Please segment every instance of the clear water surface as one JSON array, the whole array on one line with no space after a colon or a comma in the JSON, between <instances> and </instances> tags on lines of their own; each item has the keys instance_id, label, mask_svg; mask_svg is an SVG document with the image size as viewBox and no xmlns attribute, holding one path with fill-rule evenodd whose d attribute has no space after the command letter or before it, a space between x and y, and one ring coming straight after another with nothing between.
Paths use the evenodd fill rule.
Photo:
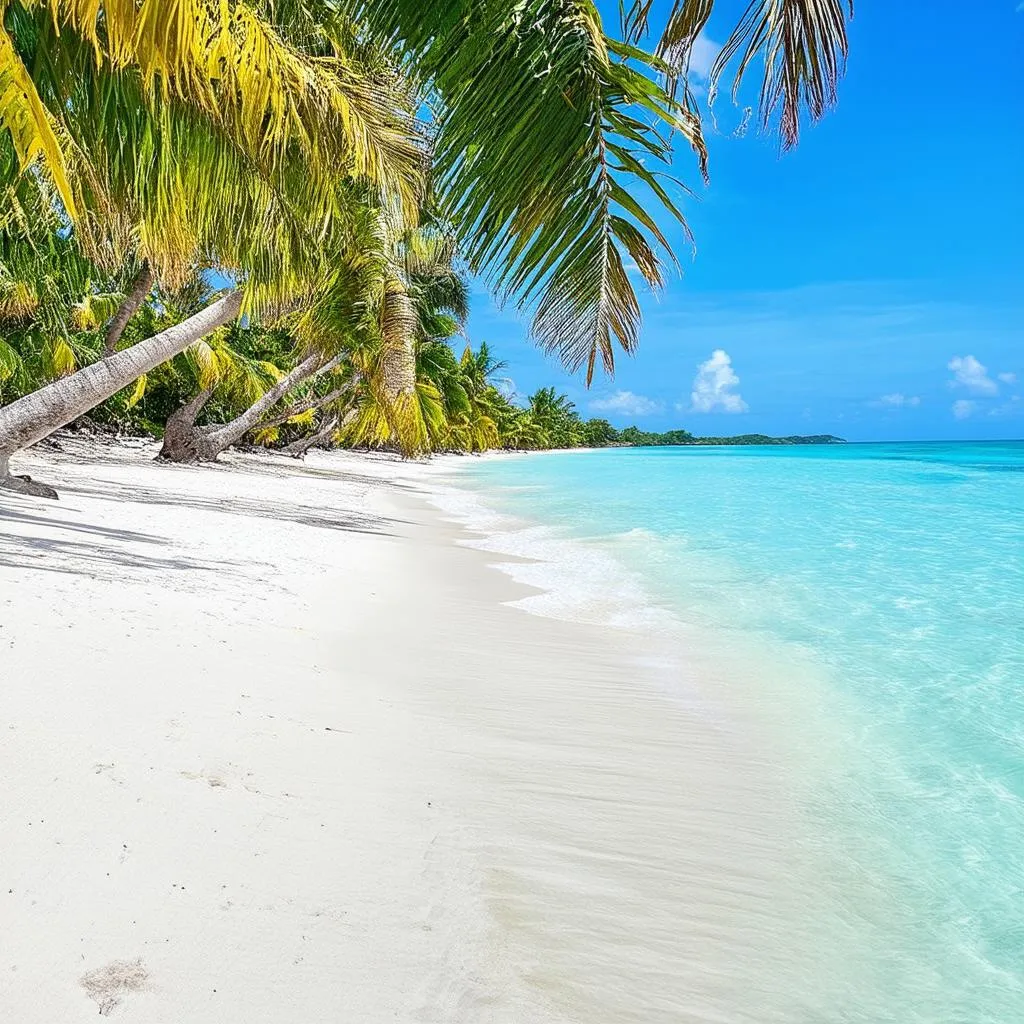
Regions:
<instances>
[{"instance_id":1,"label":"clear water surface","mask_svg":"<svg viewBox=\"0 0 1024 1024\"><path fill-rule=\"evenodd\" d=\"M582 544L595 557L611 556L641 579L651 602L701 634L742 648L783 679L789 662L813 667L816 714L831 721L831 754L842 766L807 802L814 829L837 863L835 884L822 886L822 913L857 931L873 963L870 981L849 1005L828 1007L822 1021L1008 1024L1024 1020L1024 442L865 444L819 447L624 449L481 461L460 476L501 511L544 526L547 535ZM793 735L812 745L822 719L808 717L801 689L806 673L790 687L771 692L774 712L793 724ZM757 686L759 672L753 668L745 685Z\"/></svg>"}]
</instances>

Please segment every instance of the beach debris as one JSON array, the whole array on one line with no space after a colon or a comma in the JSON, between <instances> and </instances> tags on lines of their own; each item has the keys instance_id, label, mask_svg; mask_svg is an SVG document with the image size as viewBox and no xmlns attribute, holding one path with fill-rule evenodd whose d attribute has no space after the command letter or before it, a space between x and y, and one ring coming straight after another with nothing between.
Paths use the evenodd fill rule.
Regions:
<instances>
[{"instance_id":1,"label":"beach debris","mask_svg":"<svg viewBox=\"0 0 1024 1024\"><path fill-rule=\"evenodd\" d=\"M143 990L148 982L149 976L141 958L130 961L115 960L103 967L92 970L82 976L80 983L87 993L98 1005L100 1015L109 1016L128 994Z\"/></svg>"}]
</instances>

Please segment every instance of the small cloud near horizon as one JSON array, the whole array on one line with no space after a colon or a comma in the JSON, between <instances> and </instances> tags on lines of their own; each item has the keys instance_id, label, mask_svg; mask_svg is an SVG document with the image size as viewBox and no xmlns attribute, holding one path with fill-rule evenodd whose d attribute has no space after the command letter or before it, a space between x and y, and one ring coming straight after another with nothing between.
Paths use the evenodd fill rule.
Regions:
<instances>
[{"instance_id":1,"label":"small cloud near horizon","mask_svg":"<svg viewBox=\"0 0 1024 1024\"><path fill-rule=\"evenodd\" d=\"M948 383L951 388L963 387L973 394L984 395L994 395L998 393L998 385L989 377L987 368L972 355L953 357L946 366L953 373L955 378Z\"/></svg>"},{"instance_id":2,"label":"small cloud near horizon","mask_svg":"<svg viewBox=\"0 0 1024 1024\"><path fill-rule=\"evenodd\" d=\"M594 411L613 413L634 416L643 416L652 415L662 411L663 407L661 403L648 397L624 390L601 399L595 399L589 403L589 408Z\"/></svg>"},{"instance_id":3,"label":"small cloud near horizon","mask_svg":"<svg viewBox=\"0 0 1024 1024\"><path fill-rule=\"evenodd\" d=\"M954 402L952 406L952 412L955 418L959 420L963 420L968 418L973 414L976 409L977 403L971 400L961 399Z\"/></svg>"},{"instance_id":4,"label":"small cloud near horizon","mask_svg":"<svg viewBox=\"0 0 1024 1024\"><path fill-rule=\"evenodd\" d=\"M1020 395L1013 395L1008 401L995 407L990 410L989 415L995 417L1000 417L1015 416L1024 414L1024 402Z\"/></svg>"},{"instance_id":5,"label":"small cloud near horizon","mask_svg":"<svg viewBox=\"0 0 1024 1024\"><path fill-rule=\"evenodd\" d=\"M696 413L710 413L716 411L734 414L747 412L749 407L737 390L740 381L732 366L731 357L722 349L715 349L710 358L698 365L698 371L693 381L689 411Z\"/></svg>"},{"instance_id":6,"label":"small cloud near horizon","mask_svg":"<svg viewBox=\"0 0 1024 1024\"><path fill-rule=\"evenodd\" d=\"M1016 383L1017 379L1017 375L1012 372L1004 372L997 375L998 380L1009 385Z\"/></svg>"},{"instance_id":7,"label":"small cloud near horizon","mask_svg":"<svg viewBox=\"0 0 1024 1024\"><path fill-rule=\"evenodd\" d=\"M869 404L877 407L890 408L916 407L921 404L921 400L919 396L907 396L898 392L884 395Z\"/></svg>"}]
</instances>

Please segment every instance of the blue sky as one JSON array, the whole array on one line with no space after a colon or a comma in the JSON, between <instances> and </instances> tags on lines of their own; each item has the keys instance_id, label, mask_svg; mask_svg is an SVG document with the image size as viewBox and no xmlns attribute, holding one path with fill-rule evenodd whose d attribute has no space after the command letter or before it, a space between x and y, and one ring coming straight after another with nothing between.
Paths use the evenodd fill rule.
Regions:
<instances>
[{"instance_id":1,"label":"blue sky","mask_svg":"<svg viewBox=\"0 0 1024 1024\"><path fill-rule=\"evenodd\" d=\"M684 427L700 434L769 433L835 433L853 440L1024 437L1024 4L1013 0L951 0L859 2L851 30L851 60L836 112L804 133L799 149L780 157L775 141L753 133L734 138L743 114L723 95L714 104L719 130L710 134L712 184L683 205L698 243L695 257L679 239L684 275L672 278L661 297L644 296L645 318L639 354L620 358L615 380L598 379L590 392L529 344L525 320L511 309L498 310L482 288L475 290L469 332L472 342L489 341L504 360L519 395L552 383L569 394L583 413L655 430ZM674 170L695 188L700 179L688 154L680 152ZM741 12L746 0L717 0L721 16ZM724 39L728 29L712 21L709 42Z\"/></svg>"}]
</instances>

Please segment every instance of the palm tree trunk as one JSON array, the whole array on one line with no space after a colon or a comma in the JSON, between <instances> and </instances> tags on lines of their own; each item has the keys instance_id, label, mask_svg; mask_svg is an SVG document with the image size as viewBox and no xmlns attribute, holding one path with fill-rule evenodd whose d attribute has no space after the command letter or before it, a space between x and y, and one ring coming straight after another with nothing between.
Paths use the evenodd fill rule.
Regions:
<instances>
[{"instance_id":1,"label":"palm tree trunk","mask_svg":"<svg viewBox=\"0 0 1024 1024\"><path fill-rule=\"evenodd\" d=\"M0 481L11 480L8 463L13 454L32 445L85 413L160 364L167 361L218 327L236 318L241 307L242 293L235 290L187 319L141 342L43 387L0 409Z\"/></svg>"},{"instance_id":2,"label":"palm tree trunk","mask_svg":"<svg viewBox=\"0 0 1024 1024\"><path fill-rule=\"evenodd\" d=\"M338 427L340 417L336 414L329 417L320 429L316 433L299 439L281 449L282 453L297 458L302 458L308 450L330 437Z\"/></svg>"},{"instance_id":3,"label":"palm tree trunk","mask_svg":"<svg viewBox=\"0 0 1024 1024\"><path fill-rule=\"evenodd\" d=\"M116 352L118 343L129 321L145 300L152 288L155 276L150 264L144 260L130 290L108 326L104 341L104 356L110 356Z\"/></svg>"},{"instance_id":4,"label":"palm tree trunk","mask_svg":"<svg viewBox=\"0 0 1024 1024\"><path fill-rule=\"evenodd\" d=\"M401 396L410 396L415 393L416 379L415 351L414 344L416 316L411 298L405 290L393 290L385 294L382 321L382 330L386 347L383 354L383 386L386 397L392 404Z\"/></svg>"},{"instance_id":5,"label":"palm tree trunk","mask_svg":"<svg viewBox=\"0 0 1024 1024\"><path fill-rule=\"evenodd\" d=\"M216 385L211 385L198 393L188 402L171 414L165 425L163 443L158 458L176 462L190 462L199 460L198 444L202 441L203 435L195 429L195 420L216 389Z\"/></svg>"},{"instance_id":6,"label":"palm tree trunk","mask_svg":"<svg viewBox=\"0 0 1024 1024\"><path fill-rule=\"evenodd\" d=\"M213 461L225 450L240 439L249 430L258 425L260 420L291 388L326 368L322 361L323 357L318 353L308 357L266 392L260 399L234 420L226 424L219 424L195 430L191 443L180 446L180 459L171 454L164 456L176 461ZM339 356L332 364L340 360Z\"/></svg>"},{"instance_id":7,"label":"palm tree trunk","mask_svg":"<svg viewBox=\"0 0 1024 1024\"><path fill-rule=\"evenodd\" d=\"M270 418L260 421L254 429L267 429L282 425L294 417L309 411L318 409L342 396L348 388L342 387L322 396L316 396L289 407L281 413Z\"/></svg>"}]
</instances>

